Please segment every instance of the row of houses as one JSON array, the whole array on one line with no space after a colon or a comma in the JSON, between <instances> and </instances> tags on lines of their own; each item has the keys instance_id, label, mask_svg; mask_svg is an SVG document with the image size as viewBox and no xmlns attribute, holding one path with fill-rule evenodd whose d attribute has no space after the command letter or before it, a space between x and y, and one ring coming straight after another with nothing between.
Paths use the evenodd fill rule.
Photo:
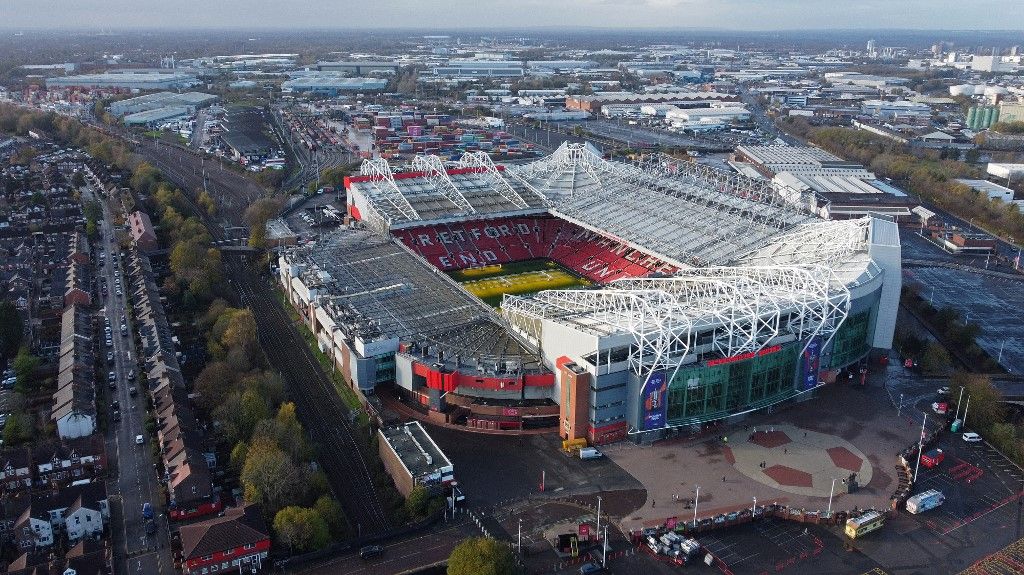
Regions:
<instances>
[{"instance_id":1,"label":"row of houses","mask_svg":"<svg viewBox=\"0 0 1024 575\"><path fill-rule=\"evenodd\" d=\"M3 499L3 522L0 526L0 538L4 543L13 544L21 553L36 553L52 548L61 537L71 546L87 538L97 541L102 539L110 516L105 484L101 481L86 481L53 491L41 491Z\"/></svg>"},{"instance_id":2,"label":"row of houses","mask_svg":"<svg viewBox=\"0 0 1024 575\"><path fill-rule=\"evenodd\" d=\"M173 520L184 520L221 511L222 503L212 481L211 466L215 464L215 457L204 449L203 430L191 410L186 386L179 363L173 334L168 323L149 258L135 246L126 260L129 277L128 289L133 301L141 343L140 354L144 359L147 387L152 400L157 427L156 431L169 499L169 517Z\"/></svg>"},{"instance_id":3,"label":"row of houses","mask_svg":"<svg viewBox=\"0 0 1024 575\"><path fill-rule=\"evenodd\" d=\"M107 468L107 457L103 438L97 434L81 438L66 440L50 440L30 445L6 448L0 451L0 494L6 496L29 491L35 489L55 489L79 481L89 479L102 479Z\"/></svg>"},{"instance_id":4,"label":"row of houses","mask_svg":"<svg viewBox=\"0 0 1024 575\"><path fill-rule=\"evenodd\" d=\"M73 439L91 435L96 431L97 423L95 368L96 363L91 314L78 304L73 304L65 309L62 315L60 347L58 365L57 390L53 395L53 405L50 418L56 423L58 436L63 439Z\"/></svg>"}]
</instances>

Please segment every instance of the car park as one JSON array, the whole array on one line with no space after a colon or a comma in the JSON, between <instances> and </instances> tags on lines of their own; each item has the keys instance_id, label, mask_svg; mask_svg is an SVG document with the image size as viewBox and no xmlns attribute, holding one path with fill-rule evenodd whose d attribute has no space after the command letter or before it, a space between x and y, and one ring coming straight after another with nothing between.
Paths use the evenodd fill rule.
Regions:
<instances>
[{"instance_id":1,"label":"car park","mask_svg":"<svg viewBox=\"0 0 1024 575\"><path fill-rule=\"evenodd\" d=\"M982 442L982 437L978 434L974 432L965 432L962 436L963 441L969 443L978 442Z\"/></svg>"},{"instance_id":2,"label":"car park","mask_svg":"<svg viewBox=\"0 0 1024 575\"><path fill-rule=\"evenodd\" d=\"M589 562L584 564L579 568L578 573L581 575L589 575L603 572L605 569L598 564L593 562Z\"/></svg>"}]
</instances>

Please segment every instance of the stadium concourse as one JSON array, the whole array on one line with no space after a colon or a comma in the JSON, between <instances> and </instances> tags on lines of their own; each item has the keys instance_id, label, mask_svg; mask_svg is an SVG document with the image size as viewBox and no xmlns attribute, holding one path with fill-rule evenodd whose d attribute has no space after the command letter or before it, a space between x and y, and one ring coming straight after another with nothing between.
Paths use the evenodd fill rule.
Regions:
<instances>
[{"instance_id":1,"label":"stadium concourse","mask_svg":"<svg viewBox=\"0 0 1024 575\"><path fill-rule=\"evenodd\" d=\"M379 386L397 394L433 421L491 430L557 428L564 438L599 444L625 439L654 440L675 430L739 416L783 402L808 398L840 371L886 353L891 344L900 289L900 247L896 224L881 218L823 221L802 200L781 197L768 181L731 174L663 155L651 155L634 164L604 160L591 146L566 143L550 156L522 165L496 166L485 153L466 153L457 164L419 155L406 171L394 172L385 160L365 160L359 174L346 179L350 225L310 245L284 250L279 259L280 282L324 349L355 388L370 396Z\"/></svg>"}]
</instances>

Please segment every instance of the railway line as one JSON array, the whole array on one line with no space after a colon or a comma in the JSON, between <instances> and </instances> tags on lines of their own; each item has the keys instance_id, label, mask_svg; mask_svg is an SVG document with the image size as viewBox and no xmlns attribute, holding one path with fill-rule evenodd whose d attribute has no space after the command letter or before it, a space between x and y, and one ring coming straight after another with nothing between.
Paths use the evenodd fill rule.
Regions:
<instances>
[{"instance_id":1,"label":"railway line","mask_svg":"<svg viewBox=\"0 0 1024 575\"><path fill-rule=\"evenodd\" d=\"M392 526L389 514L382 505L371 475L371 470L356 440L350 411L342 401L303 338L279 303L267 282L250 269L245 255L224 252L223 270L237 299L235 305L244 305L252 310L257 324L259 341L268 360L284 377L288 396L296 403L297 415L317 452L317 460L326 473L334 493L359 536L384 533ZM182 187L189 207L204 223L214 241L221 242L228 239L226 228L241 221L241 212L221 223L213 219L192 197L193 190L201 188L203 175L187 162L152 153L143 155L170 180ZM220 209L219 200L224 196L210 191Z\"/></svg>"},{"instance_id":2,"label":"railway line","mask_svg":"<svg viewBox=\"0 0 1024 575\"><path fill-rule=\"evenodd\" d=\"M289 397L296 403L298 416L317 451L318 457L349 520L359 536L384 533L392 526L389 515L382 505L372 478L371 469L355 439L350 411L340 398L317 360L266 282L251 271L243 257L224 257L226 275L241 304L251 309L257 324L259 339L268 359L284 376Z\"/></svg>"}]
</instances>

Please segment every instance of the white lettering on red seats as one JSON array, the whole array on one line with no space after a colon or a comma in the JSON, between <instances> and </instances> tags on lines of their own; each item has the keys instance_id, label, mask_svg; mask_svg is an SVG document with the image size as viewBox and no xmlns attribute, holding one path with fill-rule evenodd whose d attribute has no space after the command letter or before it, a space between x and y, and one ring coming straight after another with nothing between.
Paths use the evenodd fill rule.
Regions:
<instances>
[{"instance_id":1,"label":"white lettering on red seats","mask_svg":"<svg viewBox=\"0 0 1024 575\"><path fill-rule=\"evenodd\" d=\"M429 235L425 234L420 234L417 236L419 241L420 245L433 245L433 243L430 238Z\"/></svg>"}]
</instances>

